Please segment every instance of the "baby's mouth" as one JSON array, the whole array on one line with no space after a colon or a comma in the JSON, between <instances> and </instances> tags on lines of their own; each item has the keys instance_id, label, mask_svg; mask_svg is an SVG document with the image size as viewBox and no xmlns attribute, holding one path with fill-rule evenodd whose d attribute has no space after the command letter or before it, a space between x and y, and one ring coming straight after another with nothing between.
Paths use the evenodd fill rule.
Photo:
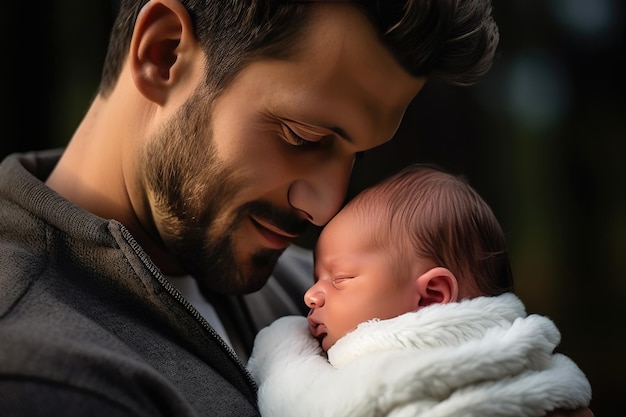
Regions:
<instances>
[{"instance_id":1,"label":"baby's mouth","mask_svg":"<svg viewBox=\"0 0 626 417\"><path fill-rule=\"evenodd\" d=\"M327 334L326 327L323 323L319 323L313 319L312 319L309 314L308 320L309 326L310 331L314 338L318 339L320 342Z\"/></svg>"}]
</instances>

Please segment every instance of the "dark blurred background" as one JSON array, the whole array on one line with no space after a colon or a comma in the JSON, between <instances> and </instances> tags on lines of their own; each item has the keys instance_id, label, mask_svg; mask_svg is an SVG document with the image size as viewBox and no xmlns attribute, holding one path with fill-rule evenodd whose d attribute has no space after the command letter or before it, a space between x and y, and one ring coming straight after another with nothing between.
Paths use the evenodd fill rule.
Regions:
<instances>
[{"instance_id":1,"label":"dark blurred background","mask_svg":"<svg viewBox=\"0 0 626 417\"><path fill-rule=\"evenodd\" d=\"M433 83L428 84L409 109L395 141L369 153L356 166L350 195L410 162L433 162L466 177L491 205L506 230L512 257L518 293L525 302L529 312L547 315L555 321L563 333L559 350L575 360L591 381L593 392L592 409L597 417L614 415L625 403L626 347L626 212L626 103L624 33L625 16L623 0L495 0L494 9L501 33L500 55L490 73L478 85L468 88L456 88ZM116 4L113 0L57 0L45 2L7 2L0 13L4 50L1 69L1 120L5 133L0 143L0 157L12 152L64 146L89 105L97 85Z\"/></svg>"}]
</instances>

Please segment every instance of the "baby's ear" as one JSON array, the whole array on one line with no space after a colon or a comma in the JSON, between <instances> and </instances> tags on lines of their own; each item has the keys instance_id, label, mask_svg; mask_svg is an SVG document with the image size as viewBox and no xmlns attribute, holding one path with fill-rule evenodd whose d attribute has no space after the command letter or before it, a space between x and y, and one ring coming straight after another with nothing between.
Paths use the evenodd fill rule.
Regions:
<instances>
[{"instance_id":1,"label":"baby's ear","mask_svg":"<svg viewBox=\"0 0 626 417\"><path fill-rule=\"evenodd\" d=\"M458 301L458 283L456 278L452 272L446 268L442 267L434 267L418 277L416 281L419 295L418 308L424 307L434 303L446 303Z\"/></svg>"}]
</instances>

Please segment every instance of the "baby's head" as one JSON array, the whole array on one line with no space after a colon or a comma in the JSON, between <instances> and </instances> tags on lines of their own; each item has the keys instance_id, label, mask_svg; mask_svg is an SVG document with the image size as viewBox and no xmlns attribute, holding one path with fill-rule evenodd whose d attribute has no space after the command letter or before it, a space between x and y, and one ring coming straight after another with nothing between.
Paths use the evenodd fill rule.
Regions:
<instances>
[{"instance_id":1,"label":"baby's head","mask_svg":"<svg viewBox=\"0 0 626 417\"><path fill-rule=\"evenodd\" d=\"M512 290L513 281L504 232L490 207L464 179L432 166L416 164L404 169L375 186L363 191L348 204L347 210L358 217L362 228L369 232L369 239L378 249L386 252L392 257L400 272L415 258L431 260L435 265L449 269L455 276L458 282L460 298L498 295Z\"/></svg>"},{"instance_id":2,"label":"baby's head","mask_svg":"<svg viewBox=\"0 0 626 417\"><path fill-rule=\"evenodd\" d=\"M309 317L312 333L321 339L325 350L360 323L374 318L387 319L415 310L433 303L444 303L484 295L498 295L513 289L512 275L503 231L491 209L472 187L463 179L431 166L414 164L357 195L329 222L320 235L315 252L315 284L305 293L305 302L313 309Z\"/></svg>"}]
</instances>

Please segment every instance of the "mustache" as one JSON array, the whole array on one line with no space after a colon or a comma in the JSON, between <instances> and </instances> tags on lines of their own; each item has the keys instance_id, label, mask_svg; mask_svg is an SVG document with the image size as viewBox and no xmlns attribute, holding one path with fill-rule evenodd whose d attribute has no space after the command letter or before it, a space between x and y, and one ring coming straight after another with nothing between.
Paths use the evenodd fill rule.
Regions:
<instances>
[{"instance_id":1,"label":"mustache","mask_svg":"<svg viewBox=\"0 0 626 417\"><path fill-rule=\"evenodd\" d=\"M282 209L277 207L266 201L262 200L249 202L242 206L240 213L243 216L253 215L258 218L262 219L288 233L296 235L300 235L304 233L307 228L310 224L307 220L303 220L295 211Z\"/></svg>"}]
</instances>

